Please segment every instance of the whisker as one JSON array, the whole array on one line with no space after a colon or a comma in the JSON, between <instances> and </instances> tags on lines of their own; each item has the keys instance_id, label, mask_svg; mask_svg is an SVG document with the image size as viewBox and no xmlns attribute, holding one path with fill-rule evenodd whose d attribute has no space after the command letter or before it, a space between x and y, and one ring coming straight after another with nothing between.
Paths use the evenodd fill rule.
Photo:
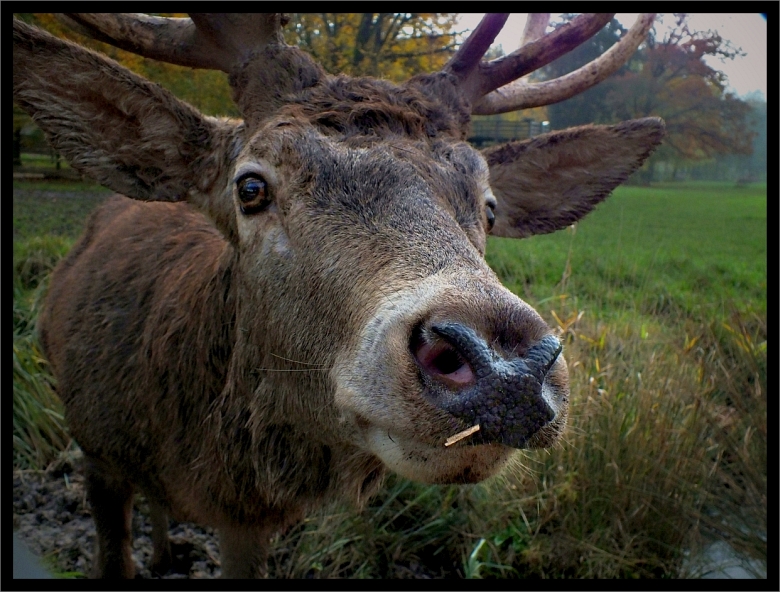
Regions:
<instances>
[{"instance_id":1,"label":"whisker","mask_svg":"<svg viewBox=\"0 0 780 592\"><path fill-rule=\"evenodd\" d=\"M257 372L306 372L327 371L329 368L318 368L296 369L287 369L265 368L258 368L254 370Z\"/></svg>"},{"instance_id":2,"label":"whisker","mask_svg":"<svg viewBox=\"0 0 780 592\"><path fill-rule=\"evenodd\" d=\"M326 365L324 364L312 363L301 361L291 359L272 353L269 354L274 357L288 362L305 365L316 366L324 367Z\"/></svg>"}]
</instances>

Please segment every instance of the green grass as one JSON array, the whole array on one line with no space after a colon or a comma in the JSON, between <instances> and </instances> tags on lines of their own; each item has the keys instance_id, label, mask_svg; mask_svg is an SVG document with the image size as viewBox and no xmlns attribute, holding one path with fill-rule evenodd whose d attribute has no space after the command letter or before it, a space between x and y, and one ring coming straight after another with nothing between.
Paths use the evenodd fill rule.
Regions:
<instances>
[{"instance_id":1,"label":"green grass","mask_svg":"<svg viewBox=\"0 0 780 592\"><path fill-rule=\"evenodd\" d=\"M26 468L43 467L56 458L58 452L68 446L70 440L64 420L62 405L52 388L52 379L35 334L35 324L50 274L56 264L68 251L82 230L86 217L110 192L92 183L76 182L14 182L14 189L24 190L24 197L14 198L13 216L14 232L13 256L14 268L14 367L14 465Z\"/></svg>"},{"instance_id":2,"label":"green grass","mask_svg":"<svg viewBox=\"0 0 780 592\"><path fill-rule=\"evenodd\" d=\"M534 302L544 301L554 295L558 298L572 298L580 308L586 307L601 316L621 315L627 312L641 311L651 314L666 311L688 314L708 311L721 315L728 304L745 302L752 306L765 306L766 278L766 187L735 188L729 184L698 184L681 186L622 187L573 229L519 241L508 239L490 239L486 258L510 289Z\"/></svg>"},{"instance_id":3,"label":"green grass","mask_svg":"<svg viewBox=\"0 0 780 592\"><path fill-rule=\"evenodd\" d=\"M34 238L38 239L52 235L74 241L80 234L88 214L109 195L110 191L92 183L59 181L39 182L14 181L13 190L22 190L30 193L23 199L14 199L13 214L14 248L16 253L17 243Z\"/></svg>"},{"instance_id":4,"label":"green grass","mask_svg":"<svg viewBox=\"0 0 780 592\"><path fill-rule=\"evenodd\" d=\"M679 577L684 551L718 537L752 557L766 561L767 499L766 186L735 187L724 184L687 184L621 188L574 229L520 241L491 238L486 257L506 285L531 304L562 334L572 385L570 425L563 444L549 451L526 452L510 470L486 483L469 487L428 487L392 477L363 513L337 507L307 518L303 524L277 539L269 562L270 574L280 577L407 577L421 574L478 578ZM42 196L14 203L15 327L14 406L16 464L40 467L67 442L57 400L52 398L47 368L38 351L32 328L50 269L77 236L86 213L106 195L36 184ZM70 199L56 196L56 191L72 191Z\"/></svg>"},{"instance_id":5,"label":"green grass","mask_svg":"<svg viewBox=\"0 0 780 592\"><path fill-rule=\"evenodd\" d=\"M38 169L56 169L56 160L50 155L43 154L23 153L21 155L21 167L34 167ZM60 169L67 169L71 168L66 159L60 157Z\"/></svg>"}]
</instances>

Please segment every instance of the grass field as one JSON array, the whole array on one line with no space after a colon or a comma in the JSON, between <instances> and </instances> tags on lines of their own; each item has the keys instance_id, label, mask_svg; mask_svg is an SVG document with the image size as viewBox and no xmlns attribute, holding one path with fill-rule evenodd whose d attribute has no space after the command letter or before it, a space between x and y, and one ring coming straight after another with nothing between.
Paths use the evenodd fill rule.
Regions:
<instances>
[{"instance_id":1,"label":"grass field","mask_svg":"<svg viewBox=\"0 0 780 592\"><path fill-rule=\"evenodd\" d=\"M724 540L745 554L766 562L767 500L766 187L693 183L647 187L623 187L575 228L522 241L490 239L486 258L507 286L532 305L562 334L572 381L571 421L565 444L550 451L524 453L522 462L491 482L471 487L426 487L393 477L364 513L332 507L278 540L269 565L274 576L379 577L424 573L464 577L674 577L682 575L684 552L714 538ZM107 195L88 185L18 183L14 193L14 448L16 466L44 466L68 440L32 330L50 269L78 236L85 214Z\"/></svg>"},{"instance_id":2,"label":"grass field","mask_svg":"<svg viewBox=\"0 0 780 592\"><path fill-rule=\"evenodd\" d=\"M639 313L652 315L672 309L689 314L721 313L728 302L742 309L765 306L766 276L766 187L736 188L728 185L700 183L681 186L623 187L573 230L537 237L518 243L510 239L492 239L488 255L489 262L511 289L537 303L547 299L554 293L557 298L569 298L602 317Z\"/></svg>"}]
</instances>

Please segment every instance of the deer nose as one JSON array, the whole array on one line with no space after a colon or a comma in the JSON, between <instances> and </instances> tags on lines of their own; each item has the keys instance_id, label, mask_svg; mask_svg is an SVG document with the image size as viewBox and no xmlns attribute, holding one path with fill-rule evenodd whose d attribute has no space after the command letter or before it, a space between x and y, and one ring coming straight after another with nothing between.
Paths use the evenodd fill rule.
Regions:
<instances>
[{"instance_id":1,"label":"deer nose","mask_svg":"<svg viewBox=\"0 0 780 592\"><path fill-rule=\"evenodd\" d=\"M432 402L466 424L467 427L480 425L479 433L468 440L472 444L496 442L520 449L535 433L556 418L555 402L546 397L544 391L544 380L563 349L559 340L548 334L529 348L525 356L506 359L493 350L473 329L461 324L447 322L418 327L412 335L411 350L422 373L423 382Z\"/></svg>"}]
</instances>

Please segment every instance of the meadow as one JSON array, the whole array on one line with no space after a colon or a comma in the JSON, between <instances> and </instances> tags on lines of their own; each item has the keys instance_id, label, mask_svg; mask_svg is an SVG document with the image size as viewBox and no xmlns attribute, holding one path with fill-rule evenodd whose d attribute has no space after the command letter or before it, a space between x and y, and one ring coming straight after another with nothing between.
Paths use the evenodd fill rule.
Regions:
<instances>
[{"instance_id":1,"label":"meadow","mask_svg":"<svg viewBox=\"0 0 780 592\"><path fill-rule=\"evenodd\" d=\"M686 554L713 540L724 540L742 553L766 563L767 499L767 286L766 185L686 184L623 187L574 228L525 240L489 239L486 258L506 286L532 305L562 336L572 382L570 425L563 444L550 451L525 452L505 474L474 487L430 487L393 477L363 512L332 506L276 540L269 571L276 577L397 577L410 576L550 578L663 578L700 575L684 567ZM72 446L34 332L34 323L51 269L74 242L88 213L109 194L91 184L14 182L14 456L16 468L42 469Z\"/></svg>"}]
</instances>

